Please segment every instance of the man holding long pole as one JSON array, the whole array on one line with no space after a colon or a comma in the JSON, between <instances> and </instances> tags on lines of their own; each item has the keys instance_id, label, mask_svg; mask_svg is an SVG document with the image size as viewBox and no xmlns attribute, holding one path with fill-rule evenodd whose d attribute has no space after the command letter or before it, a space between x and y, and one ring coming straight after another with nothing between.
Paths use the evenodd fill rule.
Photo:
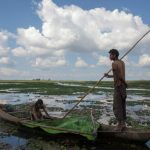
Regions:
<instances>
[{"instance_id":1,"label":"man holding long pole","mask_svg":"<svg viewBox=\"0 0 150 150\"><path fill-rule=\"evenodd\" d=\"M83 101L84 98L98 85L99 85L99 84L104 78L105 77L109 77L107 76L108 74L112 69L111 69L105 74L104 75L104 76L100 78L98 82L93 86L94 87L90 89L86 92L88 93L84 93L86 94L82 97L81 98L72 108L71 110L70 110L65 114L63 118L67 117L78 104L82 101ZM130 53L134 48L144 37L150 33L150 28L136 43L120 58L121 61L126 55L127 57L128 53ZM118 51L118 55L119 57L119 53Z\"/></svg>"},{"instance_id":2,"label":"man holding long pole","mask_svg":"<svg viewBox=\"0 0 150 150\"><path fill-rule=\"evenodd\" d=\"M114 90L113 107L113 111L115 116L117 120L118 125L117 126L115 130L118 131L123 131L125 129L126 125L126 95L126 91L127 85L125 79L125 65L123 61L118 59L119 54L118 50L114 49L112 49L109 51L110 57L109 55L110 60L112 60L113 61L112 66L113 75L108 75L110 74L106 73L103 75L108 78L113 78L114 80Z\"/></svg>"}]
</instances>

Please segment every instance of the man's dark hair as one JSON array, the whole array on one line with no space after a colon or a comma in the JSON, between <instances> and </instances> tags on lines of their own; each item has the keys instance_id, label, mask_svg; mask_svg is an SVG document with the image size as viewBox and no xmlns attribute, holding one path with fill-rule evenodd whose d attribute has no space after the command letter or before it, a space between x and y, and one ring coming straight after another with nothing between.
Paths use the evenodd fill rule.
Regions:
<instances>
[{"instance_id":1,"label":"man's dark hair","mask_svg":"<svg viewBox=\"0 0 150 150\"><path fill-rule=\"evenodd\" d=\"M117 58L119 56L119 54L118 50L114 49L112 49L108 52L111 53L109 54L116 55Z\"/></svg>"},{"instance_id":2,"label":"man's dark hair","mask_svg":"<svg viewBox=\"0 0 150 150\"><path fill-rule=\"evenodd\" d=\"M38 108L40 104L40 108L44 107L43 106L43 100L42 99L38 99L36 103L35 102L35 107Z\"/></svg>"},{"instance_id":3,"label":"man's dark hair","mask_svg":"<svg viewBox=\"0 0 150 150\"><path fill-rule=\"evenodd\" d=\"M42 104L43 104L43 100L42 99L38 99L37 103Z\"/></svg>"}]
</instances>

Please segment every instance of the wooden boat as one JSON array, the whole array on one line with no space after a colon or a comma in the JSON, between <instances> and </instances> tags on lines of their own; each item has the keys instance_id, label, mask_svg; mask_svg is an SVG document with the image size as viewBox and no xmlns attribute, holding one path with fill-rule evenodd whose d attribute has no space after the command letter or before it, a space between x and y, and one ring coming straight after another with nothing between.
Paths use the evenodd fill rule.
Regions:
<instances>
[{"instance_id":1,"label":"wooden boat","mask_svg":"<svg viewBox=\"0 0 150 150\"><path fill-rule=\"evenodd\" d=\"M115 140L123 142L137 142L144 143L150 140L150 129L139 129L127 128L123 131L122 132L116 131L113 129L115 128L114 126L106 125L102 124L98 129L95 134L97 135L96 141L103 141L104 139L108 141L113 141ZM0 110L0 118L6 121L11 123L16 124L19 126L24 127L28 127L33 129L34 127L34 126L31 122L25 121L22 120L17 117L14 116L9 114L1 109ZM82 133L77 131L71 130L65 130L62 128L58 128L52 127L51 130L56 130L60 131L58 133L66 133L80 135L87 135L90 133ZM39 126L40 128L48 133L48 131L46 130L50 127L39 124ZM35 128L36 129L38 129L36 125ZM51 133L51 132L49 133L50 135Z\"/></svg>"},{"instance_id":2,"label":"wooden boat","mask_svg":"<svg viewBox=\"0 0 150 150\"><path fill-rule=\"evenodd\" d=\"M127 128L123 131L115 131L115 126L106 125L102 125L102 127L99 131L98 129L98 136L97 138L99 139L104 138L110 140L110 141L118 139L117 140L117 141L132 142L140 143L144 143L148 141L149 139L150 141L150 129L139 129L131 128Z\"/></svg>"},{"instance_id":3,"label":"wooden boat","mask_svg":"<svg viewBox=\"0 0 150 150\"><path fill-rule=\"evenodd\" d=\"M89 140L95 140L96 136L93 134L93 130L94 130L92 126L92 122L89 120L84 121L84 119L87 119L86 115L83 120L83 116L82 119L75 116L74 117L62 118L47 119L35 121L30 119L26 120L28 119L22 118L22 119L10 114L6 112L1 109L0 110L0 118L6 121L17 125L21 127L28 128L33 130L37 130L37 132L42 130L43 131L47 134L51 135L66 134L70 134L79 135L88 139ZM98 124L96 128L100 127L99 126Z\"/></svg>"}]
</instances>

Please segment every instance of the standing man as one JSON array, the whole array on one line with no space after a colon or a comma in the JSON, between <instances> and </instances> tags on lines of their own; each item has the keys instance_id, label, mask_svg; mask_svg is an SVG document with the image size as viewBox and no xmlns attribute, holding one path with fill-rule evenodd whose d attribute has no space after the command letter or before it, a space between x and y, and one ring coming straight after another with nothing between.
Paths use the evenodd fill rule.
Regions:
<instances>
[{"instance_id":1,"label":"standing man","mask_svg":"<svg viewBox=\"0 0 150 150\"><path fill-rule=\"evenodd\" d=\"M109 51L110 57L109 55L110 60L112 60L113 61L112 66L113 75L110 75L106 73L103 75L108 78L113 78L114 80L114 90L113 107L113 111L115 116L117 120L117 124L116 131L123 131L125 129L126 125L126 91L127 85L125 79L125 65L123 61L118 59L119 54L118 50L114 49L112 49Z\"/></svg>"}]
</instances>

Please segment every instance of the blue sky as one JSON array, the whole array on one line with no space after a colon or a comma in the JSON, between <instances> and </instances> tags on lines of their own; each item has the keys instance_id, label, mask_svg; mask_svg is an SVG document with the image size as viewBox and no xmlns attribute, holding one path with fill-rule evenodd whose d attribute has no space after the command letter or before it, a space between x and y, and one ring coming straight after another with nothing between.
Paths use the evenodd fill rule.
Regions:
<instances>
[{"instance_id":1,"label":"blue sky","mask_svg":"<svg viewBox=\"0 0 150 150\"><path fill-rule=\"evenodd\" d=\"M93 0L68 0L20 0L1 0L0 3L0 79L36 79L34 78L61 80L97 80L103 76L103 73L107 72L111 67L111 63L108 57L108 53L109 49L114 48L118 49L121 57L147 30L148 32L150 25L149 11L150 9L150 1L146 0L141 1L121 0ZM149 49L150 45L150 35L147 35L124 60L126 64L126 80L146 80L150 79L150 53Z\"/></svg>"}]
</instances>

